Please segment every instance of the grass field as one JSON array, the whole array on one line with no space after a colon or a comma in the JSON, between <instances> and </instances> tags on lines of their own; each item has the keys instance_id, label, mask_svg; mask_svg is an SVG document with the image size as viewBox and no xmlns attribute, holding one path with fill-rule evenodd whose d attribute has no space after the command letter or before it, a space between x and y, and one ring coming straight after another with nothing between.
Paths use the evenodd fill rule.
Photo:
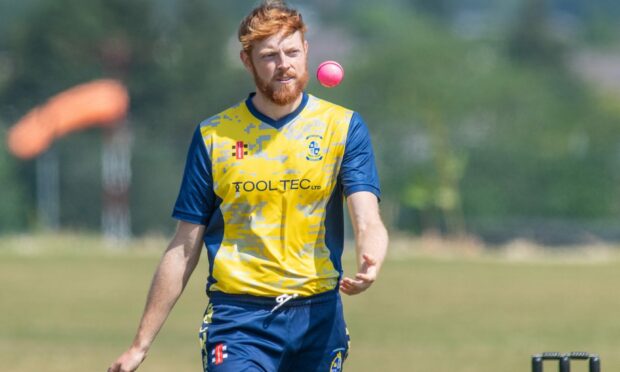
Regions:
<instances>
[{"instance_id":1,"label":"grass field","mask_svg":"<svg viewBox=\"0 0 620 372\"><path fill-rule=\"evenodd\" d=\"M345 371L494 372L529 372L531 354L536 352L585 350L602 354L602 371L620 371L620 262L614 253L603 261L575 255L570 259L554 256L516 261L494 254L440 256L413 254L401 250L389 256L379 280L369 292L359 296L345 298L346 315L352 339L351 355L345 366ZM14 372L105 371L110 362L130 343L143 307L147 288L165 241L157 239L139 241L124 250L105 248L95 237L49 237L0 239L0 370ZM187 289L162 331L140 371L200 371L200 362L197 332L207 300L203 291L207 267L204 256ZM346 271L351 272L354 264L349 253L345 258ZM585 364L576 364L572 371L586 371Z\"/></svg>"}]
</instances>

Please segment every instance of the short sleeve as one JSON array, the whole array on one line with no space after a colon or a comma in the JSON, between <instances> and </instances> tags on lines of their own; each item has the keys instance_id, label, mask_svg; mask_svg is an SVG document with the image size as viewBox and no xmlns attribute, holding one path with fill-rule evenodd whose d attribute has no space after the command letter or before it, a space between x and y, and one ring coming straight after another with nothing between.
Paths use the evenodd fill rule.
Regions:
<instances>
[{"instance_id":1,"label":"short sleeve","mask_svg":"<svg viewBox=\"0 0 620 372\"><path fill-rule=\"evenodd\" d=\"M172 216L176 219L192 223L206 225L208 222L213 212L215 197L211 169L211 164L199 126L193 136L189 149L186 161L183 178L178 196L173 211Z\"/></svg>"},{"instance_id":2,"label":"short sleeve","mask_svg":"<svg viewBox=\"0 0 620 372\"><path fill-rule=\"evenodd\" d=\"M345 196L361 191L368 191L380 198L380 188L378 175L376 167L374 154L368 130L361 116L355 112L352 116L348 131L344 155L340 172L340 176Z\"/></svg>"}]
</instances>

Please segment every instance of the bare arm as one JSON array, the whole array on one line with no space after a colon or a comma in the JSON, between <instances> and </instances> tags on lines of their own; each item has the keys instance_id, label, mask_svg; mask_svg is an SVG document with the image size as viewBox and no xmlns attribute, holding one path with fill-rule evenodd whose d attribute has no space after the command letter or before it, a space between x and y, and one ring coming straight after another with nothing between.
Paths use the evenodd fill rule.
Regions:
<instances>
[{"instance_id":1,"label":"bare arm","mask_svg":"<svg viewBox=\"0 0 620 372\"><path fill-rule=\"evenodd\" d=\"M202 244L202 238L205 227L185 222L179 222L175 235L163 255L153 278L140 324L131 347L116 360L108 370L108 372L120 372L135 371L144 359L152 343L184 289L199 260Z\"/></svg>"},{"instance_id":2,"label":"bare arm","mask_svg":"<svg viewBox=\"0 0 620 372\"><path fill-rule=\"evenodd\" d=\"M387 252L388 242L388 235L380 216L377 197L373 194L369 192L358 192L351 195L347 198L347 202L355 236L355 240L357 263L358 271L354 278L345 277L341 282L340 290L344 293L350 295L358 294L366 290L373 284L377 277Z\"/></svg>"}]
</instances>

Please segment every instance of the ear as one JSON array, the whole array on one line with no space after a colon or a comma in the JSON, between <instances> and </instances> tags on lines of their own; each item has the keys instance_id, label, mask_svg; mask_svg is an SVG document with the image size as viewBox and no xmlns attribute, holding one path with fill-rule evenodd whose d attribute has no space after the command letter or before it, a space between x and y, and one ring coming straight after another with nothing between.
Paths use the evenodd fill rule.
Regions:
<instances>
[{"instance_id":1,"label":"ear","mask_svg":"<svg viewBox=\"0 0 620 372\"><path fill-rule=\"evenodd\" d=\"M304 50L306 55L307 55L309 47L307 40L304 40Z\"/></svg>"},{"instance_id":2,"label":"ear","mask_svg":"<svg viewBox=\"0 0 620 372\"><path fill-rule=\"evenodd\" d=\"M251 57L245 50L242 50L240 53L240 58L244 66L249 73L253 73Z\"/></svg>"}]
</instances>

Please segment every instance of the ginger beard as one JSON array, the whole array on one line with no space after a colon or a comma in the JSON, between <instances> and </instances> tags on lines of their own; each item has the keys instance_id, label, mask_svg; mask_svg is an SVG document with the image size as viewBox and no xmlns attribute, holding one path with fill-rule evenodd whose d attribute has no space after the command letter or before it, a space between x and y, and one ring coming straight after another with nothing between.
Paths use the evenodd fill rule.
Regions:
<instances>
[{"instance_id":1,"label":"ginger beard","mask_svg":"<svg viewBox=\"0 0 620 372\"><path fill-rule=\"evenodd\" d=\"M251 65L253 73L253 77L258 90L274 103L281 106L293 103L303 92L309 80L307 69L307 65L306 67L301 75L299 75L295 72L290 70L286 71L277 71L270 81L263 80L258 74L252 61ZM290 78L296 79L293 84L283 84L278 82L277 79Z\"/></svg>"}]
</instances>

